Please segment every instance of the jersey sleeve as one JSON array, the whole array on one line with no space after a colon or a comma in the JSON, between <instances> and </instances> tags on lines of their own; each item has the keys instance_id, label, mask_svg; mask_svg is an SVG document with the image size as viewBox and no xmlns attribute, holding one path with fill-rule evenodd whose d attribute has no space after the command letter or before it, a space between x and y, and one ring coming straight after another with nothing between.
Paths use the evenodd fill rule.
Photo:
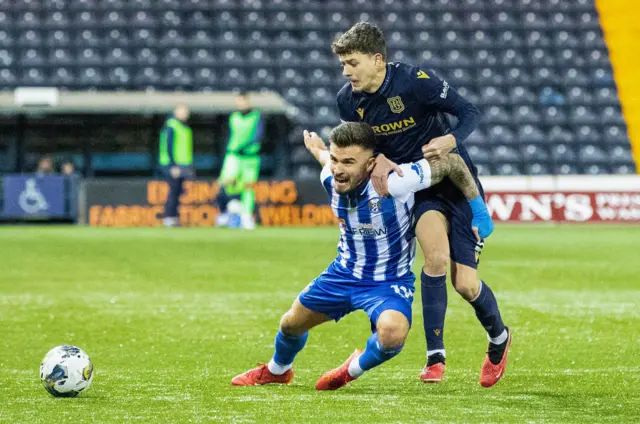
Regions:
<instances>
[{"instance_id":1,"label":"jersey sleeve","mask_svg":"<svg viewBox=\"0 0 640 424\"><path fill-rule=\"evenodd\" d=\"M430 73L416 69L412 85L414 94L418 101L426 106L436 108L457 117L458 123L451 133L456 139L458 143L462 142L475 130L478 125L480 116L480 111L474 105L458 94L456 90L449 85L448 82Z\"/></svg>"},{"instance_id":2,"label":"jersey sleeve","mask_svg":"<svg viewBox=\"0 0 640 424\"><path fill-rule=\"evenodd\" d=\"M333 177L330 170L330 166L328 162L323 168L320 175L320 179L327 193L331 196L332 192Z\"/></svg>"},{"instance_id":3,"label":"jersey sleeve","mask_svg":"<svg viewBox=\"0 0 640 424\"><path fill-rule=\"evenodd\" d=\"M359 122L356 112L352 106L348 96L346 92L346 86L340 90L337 96L337 105L339 113L340 120L343 122Z\"/></svg>"},{"instance_id":4,"label":"jersey sleeve","mask_svg":"<svg viewBox=\"0 0 640 424\"><path fill-rule=\"evenodd\" d=\"M407 202L410 196L416 192L430 187L431 183L431 173L430 166L425 158L417 162L404 164L399 165L403 173L402 177L394 172L389 175L388 180L388 189L391 196L402 202Z\"/></svg>"}]
</instances>

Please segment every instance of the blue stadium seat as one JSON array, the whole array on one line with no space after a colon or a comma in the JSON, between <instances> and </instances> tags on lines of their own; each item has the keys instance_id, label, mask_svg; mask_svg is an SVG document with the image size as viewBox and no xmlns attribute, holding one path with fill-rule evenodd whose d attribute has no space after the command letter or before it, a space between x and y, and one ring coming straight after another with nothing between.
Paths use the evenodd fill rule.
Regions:
<instances>
[{"instance_id":1,"label":"blue stadium seat","mask_svg":"<svg viewBox=\"0 0 640 424\"><path fill-rule=\"evenodd\" d=\"M556 174L563 175L567 175L578 174L578 169L576 165L574 164L560 163L556 165L555 164L553 173Z\"/></svg>"},{"instance_id":2,"label":"blue stadium seat","mask_svg":"<svg viewBox=\"0 0 640 424\"><path fill-rule=\"evenodd\" d=\"M89 88L94 88L104 83L104 79L102 71L96 67L88 67L86 68L80 68L79 73L78 82L81 86Z\"/></svg>"},{"instance_id":3,"label":"blue stadium seat","mask_svg":"<svg viewBox=\"0 0 640 424\"><path fill-rule=\"evenodd\" d=\"M541 163L537 162L535 163L526 163L524 166L524 173L528 175L532 175L536 176L543 175L550 175L551 173L549 165L545 162Z\"/></svg>"},{"instance_id":4,"label":"blue stadium seat","mask_svg":"<svg viewBox=\"0 0 640 424\"><path fill-rule=\"evenodd\" d=\"M130 45L130 40L128 35L124 29L116 29L118 28L109 30L103 40L107 46L111 47L118 46L126 47Z\"/></svg>"},{"instance_id":5,"label":"blue stadium seat","mask_svg":"<svg viewBox=\"0 0 640 424\"><path fill-rule=\"evenodd\" d=\"M21 52L20 57L18 61L22 66L36 66L43 65L46 61L43 50L36 48L30 48Z\"/></svg>"},{"instance_id":6,"label":"blue stadium seat","mask_svg":"<svg viewBox=\"0 0 640 424\"><path fill-rule=\"evenodd\" d=\"M504 48L511 47L516 48L522 46L524 42L520 35L516 32L507 30L503 32L498 33L496 39L496 46L500 48Z\"/></svg>"},{"instance_id":7,"label":"blue stadium seat","mask_svg":"<svg viewBox=\"0 0 640 424\"><path fill-rule=\"evenodd\" d=\"M486 109L482 120L490 124L508 124L512 120L511 116L504 107L493 105Z\"/></svg>"},{"instance_id":8,"label":"blue stadium seat","mask_svg":"<svg viewBox=\"0 0 640 424\"><path fill-rule=\"evenodd\" d=\"M629 145L629 140L626 131L625 127L622 125L609 125L604 128L603 138L603 142L612 144L616 143L618 144Z\"/></svg>"},{"instance_id":9,"label":"blue stadium seat","mask_svg":"<svg viewBox=\"0 0 640 424\"><path fill-rule=\"evenodd\" d=\"M108 84L119 89L123 88L128 86L131 81L131 76L129 72L126 68L122 67L114 67L116 68L111 68L107 74L106 79Z\"/></svg>"},{"instance_id":10,"label":"blue stadium seat","mask_svg":"<svg viewBox=\"0 0 640 424\"><path fill-rule=\"evenodd\" d=\"M181 31L172 28L167 31L163 34L161 36L158 42L159 45L169 47L173 46L180 47L185 45L186 40L184 36Z\"/></svg>"},{"instance_id":11,"label":"blue stadium seat","mask_svg":"<svg viewBox=\"0 0 640 424\"><path fill-rule=\"evenodd\" d=\"M577 140L582 143L599 143L601 139L600 135L594 127L589 125L583 125L578 127Z\"/></svg>"},{"instance_id":12,"label":"blue stadium seat","mask_svg":"<svg viewBox=\"0 0 640 424\"><path fill-rule=\"evenodd\" d=\"M498 164L495 168L496 175L503 176L517 176L522 174L517 165L513 163L501 163L503 164Z\"/></svg>"},{"instance_id":13,"label":"blue stadium seat","mask_svg":"<svg viewBox=\"0 0 640 424\"><path fill-rule=\"evenodd\" d=\"M181 67L175 67L167 69L167 70L163 77L163 84L167 86L172 86L183 87L191 85L193 83L193 79L188 70Z\"/></svg>"},{"instance_id":14,"label":"blue stadium seat","mask_svg":"<svg viewBox=\"0 0 640 424\"><path fill-rule=\"evenodd\" d=\"M552 67L556 65L556 61L553 55L553 50L549 49L537 48L532 51L529 61L530 65L538 67L541 66L548 67Z\"/></svg>"},{"instance_id":15,"label":"blue stadium seat","mask_svg":"<svg viewBox=\"0 0 640 424\"><path fill-rule=\"evenodd\" d=\"M37 11L26 11L24 12L18 12L15 19L15 23L16 27L21 28L40 28L42 25L42 21L40 15ZM4 26L3 22L10 20L5 13L0 13L0 25Z\"/></svg>"},{"instance_id":16,"label":"blue stadium seat","mask_svg":"<svg viewBox=\"0 0 640 424\"><path fill-rule=\"evenodd\" d=\"M596 116L594 112L590 108L583 106L579 106L571 110L570 117L570 121L575 124L587 124L595 122Z\"/></svg>"},{"instance_id":17,"label":"blue stadium seat","mask_svg":"<svg viewBox=\"0 0 640 424\"><path fill-rule=\"evenodd\" d=\"M525 143L545 143L545 138L544 134L542 130L538 125L527 124L522 126L518 127L518 138L520 142Z\"/></svg>"},{"instance_id":18,"label":"blue stadium seat","mask_svg":"<svg viewBox=\"0 0 640 424\"><path fill-rule=\"evenodd\" d=\"M578 157L573 147L569 145L565 144L552 144L550 149L551 153L552 160L557 163L574 163Z\"/></svg>"},{"instance_id":19,"label":"blue stadium seat","mask_svg":"<svg viewBox=\"0 0 640 424\"><path fill-rule=\"evenodd\" d=\"M566 96L568 103L574 105L588 105L593 102L593 98L590 92L586 88L578 87L571 87L568 92Z\"/></svg>"},{"instance_id":20,"label":"blue stadium seat","mask_svg":"<svg viewBox=\"0 0 640 424\"><path fill-rule=\"evenodd\" d=\"M76 77L72 69L64 67L60 67L53 70L51 74L51 81L53 85L57 87L62 86L69 86L73 85L74 81L75 81Z\"/></svg>"},{"instance_id":21,"label":"blue stadium seat","mask_svg":"<svg viewBox=\"0 0 640 424\"><path fill-rule=\"evenodd\" d=\"M634 162L630 148L627 146L614 146L610 148L609 147L607 155L611 164L618 165L626 165L633 166Z\"/></svg>"},{"instance_id":22,"label":"blue stadium seat","mask_svg":"<svg viewBox=\"0 0 640 424\"><path fill-rule=\"evenodd\" d=\"M559 125L554 125L549 131L546 136L545 140L549 143L570 143L574 142L574 137L573 132Z\"/></svg>"},{"instance_id":23,"label":"blue stadium seat","mask_svg":"<svg viewBox=\"0 0 640 424\"><path fill-rule=\"evenodd\" d=\"M14 44L14 40L12 36L11 36L9 32L3 29L0 29L0 47L9 47L13 45Z\"/></svg>"},{"instance_id":24,"label":"blue stadium seat","mask_svg":"<svg viewBox=\"0 0 640 424\"><path fill-rule=\"evenodd\" d=\"M146 67L138 70L138 71L133 80L136 85L141 87L145 87L156 86L161 82L162 78L156 67Z\"/></svg>"},{"instance_id":25,"label":"blue stadium seat","mask_svg":"<svg viewBox=\"0 0 640 424\"><path fill-rule=\"evenodd\" d=\"M501 125L490 126L487 136L487 139L493 143L499 143L512 144L516 142L516 137L514 133L508 127Z\"/></svg>"},{"instance_id":26,"label":"blue stadium seat","mask_svg":"<svg viewBox=\"0 0 640 424\"><path fill-rule=\"evenodd\" d=\"M25 47L38 47L42 45L42 35L40 31L32 29L28 29L27 31L21 32L17 38L17 45Z\"/></svg>"},{"instance_id":27,"label":"blue stadium seat","mask_svg":"<svg viewBox=\"0 0 640 424\"><path fill-rule=\"evenodd\" d=\"M546 149L538 145L534 144L527 144L521 147L521 155L522 159L526 162L539 162L543 163L549 161L549 154Z\"/></svg>"},{"instance_id":28,"label":"blue stadium seat","mask_svg":"<svg viewBox=\"0 0 640 424\"><path fill-rule=\"evenodd\" d=\"M621 111L618 106L605 106L599 114L598 121L604 124L615 124L624 125L625 121Z\"/></svg>"},{"instance_id":29,"label":"blue stadium seat","mask_svg":"<svg viewBox=\"0 0 640 424\"><path fill-rule=\"evenodd\" d=\"M142 29L137 29L133 31L132 37L132 41L136 44L141 45L151 46L155 46L158 42L156 35L151 29L147 28L140 28Z\"/></svg>"},{"instance_id":30,"label":"blue stadium seat","mask_svg":"<svg viewBox=\"0 0 640 424\"><path fill-rule=\"evenodd\" d=\"M247 78L243 70L236 68L229 69L225 69L222 77L219 84L223 87L245 87L247 84Z\"/></svg>"},{"instance_id":31,"label":"blue stadium seat","mask_svg":"<svg viewBox=\"0 0 640 424\"><path fill-rule=\"evenodd\" d=\"M470 156L474 162L474 164L483 164L490 163L491 159L490 152L486 149L476 145L470 145L467 150Z\"/></svg>"},{"instance_id":32,"label":"blue stadium seat","mask_svg":"<svg viewBox=\"0 0 640 424\"><path fill-rule=\"evenodd\" d=\"M194 46L210 47L215 44L214 38L210 35L208 31L204 30L197 30L189 37L188 44Z\"/></svg>"},{"instance_id":33,"label":"blue stadium seat","mask_svg":"<svg viewBox=\"0 0 640 424\"><path fill-rule=\"evenodd\" d=\"M115 10L111 10L106 12L101 20L101 24L107 27L125 27L127 24L127 20L123 13Z\"/></svg>"},{"instance_id":34,"label":"blue stadium seat","mask_svg":"<svg viewBox=\"0 0 640 424\"><path fill-rule=\"evenodd\" d=\"M491 51L484 49L480 49L482 50L477 50L474 54L473 61L475 66L483 67L492 66L496 66L497 62L497 57Z\"/></svg>"},{"instance_id":35,"label":"blue stadium seat","mask_svg":"<svg viewBox=\"0 0 640 424\"><path fill-rule=\"evenodd\" d=\"M520 104L531 104L535 103L537 99L535 95L528 87L522 86L516 86L511 88L509 94L509 99L511 103L515 105Z\"/></svg>"},{"instance_id":36,"label":"blue stadium seat","mask_svg":"<svg viewBox=\"0 0 640 424\"><path fill-rule=\"evenodd\" d=\"M266 68L257 68L252 71L250 77L249 81L252 86L256 89L268 88L273 86L276 82L275 76L271 70Z\"/></svg>"},{"instance_id":37,"label":"blue stadium seat","mask_svg":"<svg viewBox=\"0 0 640 424\"><path fill-rule=\"evenodd\" d=\"M209 48L198 48L193 50L192 54L191 54L189 62L194 65L199 66L203 66L207 65L211 66L217 64L217 60Z\"/></svg>"},{"instance_id":38,"label":"blue stadium seat","mask_svg":"<svg viewBox=\"0 0 640 424\"><path fill-rule=\"evenodd\" d=\"M197 68L194 73L194 84L198 86L204 87L208 87L213 88L217 86L218 77L217 73L213 70L209 68Z\"/></svg>"}]
</instances>

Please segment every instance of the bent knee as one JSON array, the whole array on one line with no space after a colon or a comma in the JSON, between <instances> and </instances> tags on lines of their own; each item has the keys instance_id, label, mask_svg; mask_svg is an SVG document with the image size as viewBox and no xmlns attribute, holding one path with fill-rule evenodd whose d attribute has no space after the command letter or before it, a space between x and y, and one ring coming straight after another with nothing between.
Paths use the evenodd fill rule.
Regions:
<instances>
[{"instance_id":1,"label":"bent knee","mask_svg":"<svg viewBox=\"0 0 640 424\"><path fill-rule=\"evenodd\" d=\"M280 324L280 330L283 334L291 336L297 336L305 332L301 327L300 323L292 309L290 310L281 317Z\"/></svg>"},{"instance_id":2,"label":"bent knee","mask_svg":"<svg viewBox=\"0 0 640 424\"><path fill-rule=\"evenodd\" d=\"M474 300L477 296L479 292L480 282L476 279L466 279L456 278L453 283L455 289L465 300L470 301Z\"/></svg>"},{"instance_id":3,"label":"bent knee","mask_svg":"<svg viewBox=\"0 0 640 424\"><path fill-rule=\"evenodd\" d=\"M378 339L383 349L391 349L401 347L404 343L409 330L409 325L408 320L400 313L401 317L381 317L378 321L377 325Z\"/></svg>"}]
</instances>

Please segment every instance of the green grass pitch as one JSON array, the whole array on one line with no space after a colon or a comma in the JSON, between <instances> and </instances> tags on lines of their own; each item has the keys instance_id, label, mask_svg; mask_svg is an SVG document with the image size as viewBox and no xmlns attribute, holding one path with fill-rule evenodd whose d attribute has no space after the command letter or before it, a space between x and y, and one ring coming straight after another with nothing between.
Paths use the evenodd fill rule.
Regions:
<instances>
[{"instance_id":1,"label":"green grass pitch","mask_svg":"<svg viewBox=\"0 0 640 424\"><path fill-rule=\"evenodd\" d=\"M0 227L0 422L5 423L295 423L534 423L640 423L640 226L504 226L499 226L482 254L481 275L495 291L505 321L515 332L506 377L492 389L483 389L477 380L486 345L486 337L471 308L450 288L446 332L448 367L443 385L425 386L418 379L425 352L419 292L414 303L414 328L401 355L338 392L315 392L314 383L323 372L340 364L357 347L362 348L369 333L366 317L360 312L312 331L307 346L295 362L296 377L292 386L231 387L231 377L270 358L279 318L290 305L297 293L335 257L336 228L259 229L254 232L208 229L100 229L73 227ZM75 399L54 399L43 390L38 377L39 361L51 347L68 342L88 351L97 369L92 387Z\"/></svg>"}]
</instances>

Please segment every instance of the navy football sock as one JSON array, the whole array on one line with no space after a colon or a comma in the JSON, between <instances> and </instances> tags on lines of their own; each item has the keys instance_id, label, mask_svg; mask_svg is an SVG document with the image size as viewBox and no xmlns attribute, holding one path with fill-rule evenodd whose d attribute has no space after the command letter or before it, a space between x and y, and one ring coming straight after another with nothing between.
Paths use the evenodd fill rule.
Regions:
<instances>
[{"instance_id":1,"label":"navy football sock","mask_svg":"<svg viewBox=\"0 0 640 424\"><path fill-rule=\"evenodd\" d=\"M496 338L502 335L505 331L505 327L503 323L495 296L489 287L482 281L480 281L480 286L479 293L475 300L469 302L475 310L478 319L491 338Z\"/></svg>"},{"instance_id":2,"label":"navy football sock","mask_svg":"<svg viewBox=\"0 0 640 424\"><path fill-rule=\"evenodd\" d=\"M358 358L360 368L364 371L371 369L391 359L401 352L403 346L399 346L394 348L383 349L379 342L378 333L376 332L370 336L367 342L365 350Z\"/></svg>"},{"instance_id":3,"label":"navy football sock","mask_svg":"<svg viewBox=\"0 0 640 424\"><path fill-rule=\"evenodd\" d=\"M446 315L447 301L446 274L439 276L431 276L426 274L423 269L421 276L421 291L424 329L425 333L428 353L440 353L444 355L444 343L443 339L445 315Z\"/></svg>"},{"instance_id":4,"label":"navy football sock","mask_svg":"<svg viewBox=\"0 0 640 424\"><path fill-rule=\"evenodd\" d=\"M276 336L275 341L275 350L273 360L276 364L284 366L292 364L298 352L300 352L305 346L308 336L308 331L299 336L288 336L279 331Z\"/></svg>"}]
</instances>

